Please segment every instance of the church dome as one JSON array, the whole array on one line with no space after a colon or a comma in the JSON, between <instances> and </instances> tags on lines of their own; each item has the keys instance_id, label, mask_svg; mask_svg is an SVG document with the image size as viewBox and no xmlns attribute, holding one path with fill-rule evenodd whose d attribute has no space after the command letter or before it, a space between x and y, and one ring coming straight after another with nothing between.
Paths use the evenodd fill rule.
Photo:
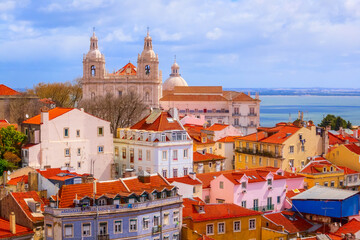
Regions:
<instances>
[{"instance_id":1,"label":"church dome","mask_svg":"<svg viewBox=\"0 0 360 240\"><path fill-rule=\"evenodd\" d=\"M100 53L99 49L93 49L95 50L91 50L87 53L86 57L87 55L87 58L101 58L102 56L101 51Z\"/></svg>"},{"instance_id":2,"label":"church dome","mask_svg":"<svg viewBox=\"0 0 360 240\"><path fill-rule=\"evenodd\" d=\"M89 51L86 56L88 58L94 59L95 58L102 58L102 55L100 51L99 52L98 43L98 39L95 34L95 32L93 32L93 34L91 38L90 39L90 47Z\"/></svg>"},{"instance_id":3,"label":"church dome","mask_svg":"<svg viewBox=\"0 0 360 240\"><path fill-rule=\"evenodd\" d=\"M179 72L179 66L175 61L171 68L172 72L170 75L170 76L163 84L163 90L167 90L169 91L173 90L175 86L188 86L187 82L182 78Z\"/></svg>"}]
</instances>

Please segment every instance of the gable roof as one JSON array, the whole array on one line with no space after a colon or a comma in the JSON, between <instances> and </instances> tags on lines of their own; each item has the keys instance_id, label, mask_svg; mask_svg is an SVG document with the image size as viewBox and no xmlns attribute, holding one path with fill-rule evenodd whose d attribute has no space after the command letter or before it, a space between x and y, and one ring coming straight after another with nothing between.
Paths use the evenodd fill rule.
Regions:
<instances>
[{"instance_id":1,"label":"gable roof","mask_svg":"<svg viewBox=\"0 0 360 240\"><path fill-rule=\"evenodd\" d=\"M180 122L172 117L168 112L162 112L154 110L151 114L150 114L146 117L138 122L138 123L134 124L130 129L144 130L151 131L156 131L177 130L184 130Z\"/></svg>"},{"instance_id":2,"label":"gable roof","mask_svg":"<svg viewBox=\"0 0 360 240\"><path fill-rule=\"evenodd\" d=\"M193 220L191 221L198 222L213 220L218 220L222 219L235 218L249 216L255 216L263 214L260 212L244 208L232 203L212 204L204 204L201 200L197 198L193 199L188 198L184 198L183 201L184 208L183 209L183 218L189 218ZM196 210L194 206L199 205L200 202L204 209L204 213L200 213Z\"/></svg>"},{"instance_id":3,"label":"gable roof","mask_svg":"<svg viewBox=\"0 0 360 240\"><path fill-rule=\"evenodd\" d=\"M345 144L344 146L349 150L354 153L358 155L360 155L360 147L354 144Z\"/></svg>"},{"instance_id":4,"label":"gable roof","mask_svg":"<svg viewBox=\"0 0 360 240\"><path fill-rule=\"evenodd\" d=\"M226 143L235 142L236 139L242 136L227 136L225 137L224 137L220 139L219 139L215 142L221 142Z\"/></svg>"},{"instance_id":5,"label":"gable roof","mask_svg":"<svg viewBox=\"0 0 360 240\"><path fill-rule=\"evenodd\" d=\"M44 220L44 216L40 213L33 213L28 205L25 200L26 199L32 199L35 201L40 203L41 205L41 210L43 213L44 209L44 204L38 194L34 191L30 191L26 192L12 192L11 195L18 204L22 210L32 222L40 222Z\"/></svg>"},{"instance_id":6,"label":"gable roof","mask_svg":"<svg viewBox=\"0 0 360 240\"><path fill-rule=\"evenodd\" d=\"M6 183L9 185L16 185L20 182L23 182L24 184L28 184L28 176L27 174L25 175L13 178L12 178Z\"/></svg>"},{"instance_id":7,"label":"gable roof","mask_svg":"<svg viewBox=\"0 0 360 240\"><path fill-rule=\"evenodd\" d=\"M312 174L323 173L323 168L332 166L334 169L334 171L343 171L342 169L333 164L327 160L323 158L320 160L311 161L302 169L301 169L299 173L308 174ZM333 172L328 172L327 170L327 173L331 173Z\"/></svg>"},{"instance_id":8,"label":"gable roof","mask_svg":"<svg viewBox=\"0 0 360 240\"><path fill-rule=\"evenodd\" d=\"M167 178L167 181L170 183L177 182L186 184L191 185L199 185L203 183L198 179L196 178L194 179L188 175L185 175L187 176L172 178Z\"/></svg>"},{"instance_id":9,"label":"gable roof","mask_svg":"<svg viewBox=\"0 0 360 240\"><path fill-rule=\"evenodd\" d=\"M207 128L205 128L205 130L212 131L220 131L230 126L226 124L224 124L214 123L214 124Z\"/></svg>"},{"instance_id":10,"label":"gable roof","mask_svg":"<svg viewBox=\"0 0 360 240\"><path fill-rule=\"evenodd\" d=\"M354 218L349 221L349 222L345 224L337 230L334 234L340 236L341 236L341 234L351 233L354 234L360 231L360 221Z\"/></svg>"},{"instance_id":11,"label":"gable roof","mask_svg":"<svg viewBox=\"0 0 360 240\"><path fill-rule=\"evenodd\" d=\"M8 96L19 95L22 94L10 88L3 84L0 84L0 96Z\"/></svg>"},{"instance_id":12,"label":"gable roof","mask_svg":"<svg viewBox=\"0 0 360 240\"><path fill-rule=\"evenodd\" d=\"M59 208L64 208L73 207L73 199L80 199L86 196L93 197L94 193L94 184L96 184L96 196L106 195L110 197L114 197L118 194L124 196L128 196L134 193L139 195L145 191L151 192L155 190L160 192L165 189L170 190L174 188L174 186L170 185L167 181L158 174L150 175L150 183L143 183L136 177L124 178L111 181L107 181L90 183L79 184L69 185L63 185L59 192Z\"/></svg>"},{"instance_id":13,"label":"gable roof","mask_svg":"<svg viewBox=\"0 0 360 240\"><path fill-rule=\"evenodd\" d=\"M339 189L328 187L316 185L311 188L291 198L293 200L343 200L355 195L359 193L359 191L355 191L342 189Z\"/></svg>"},{"instance_id":14,"label":"gable roof","mask_svg":"<svg viewBox=\"0 0 360 240\"><path fill-rule=\"evenodd\" d=\"M13 239L13 237L27 235L31 236L34 235L34 231L33 230L23 226L16 224L16 234L12 234L10 231L10 223L9 221L5 219L0 217L0 239Z\"/></svg>"},{"instance_id":15,"label":"gable roof","mask_svg":"<svg viewBox=\"0 0 360 240\"><path fill-rule=\"evenodd\" d=\"M48 111L49 115L49 120L51 120L68 112L75 109L76 108L63 108L58 107L51 109ZM22 122L25 124L37 124L37 125L41 124L41 114L37 115Z\"/></svg>"},{"instance_id":16,"label":"gable roof","mask_svg":"<svg viewBox=\"0 0 360 240\"><path fill-rule=\"evenodd\" d=\"M136 67L131 63L130 62L123 67L114 73L109 73L109 75L136 75L137 71L136 72ZM127 69L130 69L130 72L127 71Z\"/></svg>"},{"instance_id":17,"label":"gable roof","mask_svg":"<svg viewBox=\"0 0 360 240\"><path fill-rule=\"evenodd\" d=\"M205 153L203 154L196 151L194 152L193 153L193 160L194 162L211 161L221 160L225 159L225 157L218 155L207 153Z\"/></svg>"},{"instance_id":18,"label":"gable roof","mask_svg":"<svg viewBox=\"0 0 360 240\"><path fill-rule=\"evenodd\" d=\"M63 181L76 177L81 177L87 174L79 174L73 171L69 171L68 169L54 168L49 168L44 170L38 169L35 170L42 175L44 177L51 180Z\"/></svg>"},{"instance_id":19,"label":"gable roof","mask_svg":"<svg viewBox=\"0 0 360 240\"><path fill-rule=\"evenodd\" d=\"M313 225L305 219L298 214L288 211L284 211L280 212L272 213L267 213L262 216L275 224L279 226L283 226L285 231L286 231L291 234L293 234L299 232L303 232L309 230Z\"/></svg>"}]
</instances>

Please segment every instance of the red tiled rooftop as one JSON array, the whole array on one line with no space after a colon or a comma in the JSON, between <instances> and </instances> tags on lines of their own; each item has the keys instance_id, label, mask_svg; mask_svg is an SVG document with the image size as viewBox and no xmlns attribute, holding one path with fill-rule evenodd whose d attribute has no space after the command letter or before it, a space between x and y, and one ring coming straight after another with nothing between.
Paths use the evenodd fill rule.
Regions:
<instances>
[{"instance_id":1,"label":"red tiled rooftop","mask_svg":"<svg viewBox=\"0 0 360 240\"><path fill-rule=\"evenodd\" d=\"M28 184L28 175L22 175L24 176L14 177L16 178L12 178L6 183L9 185L14 185L16 186L19 182L23 182L24 184Z\"/></svg>"},{"instance_id":2,"label":"red tiled rooftop","mask_svg":"<svg viewBox=\"0 0 360 240\"><path fill-rule=\"evenodd\" d=\"M357 219L352 219L352 220L345 224L337 230L334 234L340 236L341 236L341 234L351 233L354 234L360 231L360 221L356 220Z\"/></svg>"},{"instance_id":3,"label":"red tiled rooftop","mask_svg":"<svg viewBox=\"0 0 360 240\"><path fill-rule=\"evenodd\" d=\"M80 174L75 173L77 172L72 172L66 169L67 170L63 170L60 168L50 168L44 170L36 169L36 171L42 175L44 177L48 179L63 181L64 181L67 179L72 178L77 176L80 177L84 175ZM59 174L65 175L63 176L59 176Z\"/></svg>"},{"instance_id":4,"label":"red tiled rooftop","mask_svg":"<svg viewBox=\"0 0 360 240\"><path fill-rule=\"evenodd\" d=\"M292 189L294 190L290 190L286 192L286 196L289 200L290 199L295 196L307 190L303 189Z\"/></svg>"},{"instance_id":5,"label":"red tiled rooftop","mask_svg":"<svg viewBox=\"0 0 360 240\"><path fill-rule=\"evenodd\" d=\"M51 120L68 112L74 109L75 108L63 108L57 107L53 109L50 109L49 112L49 120ZM41 116L40 114L24 121L23 123L28 124L37 124L37 125L41 124Z\"/></svg>"},{"instance_id":6,"label":"red tiled rooftop","mask_svg":"<svg viewBox=\"0 0 360 240\"><path fill-rule=\"evenodd\" d=\"M350 174L355 174L360 172L356 171L344 166L337 166L341 169L345 171L344 172L345 175Z\"/></svg>"},{"instance_id":7,"label":"red tiled rooftop","mask_svg":"<svg viewBox=\"0 0 360 240\"><path fill-rule=\"evenodd\" d=\"M220 131L230 126L225 124L214 123L214 124L204 130L213 131Z\"/></svg>"},{"instance_id":8,"label":"red tiled rooftop","mask_svg":"<svg viewBox=\"0 0 360 240\"><path fill-rule=\"evenodd\" d=\"M0 96L6 96L19 95L22 94L10 88L3 84L0 84Z\"/></svg>"},{"instance_id":9,"label":"red tiled rooftop","mask_svg":"<svg viewBox=\"0 0 360 240\"><path fill-rule=\"evenodd\" d=\"M219 142L225 142L223 143L232 142L236 142L234 141L242 136L229 136L222 138L216 141Z\"/></svg>"},{"instance_id":10,"label":"red tiled rooftop","mask_svg":"<svg viewBox=\"0 0 360 240\"><path fill-rule=\"evenodd\" d=\"M284 211L282 212L264 214L263 217L280 226L283 226L285 231L289 232L291 234L299 232L303 232L314 226L311 224L299 215L294 213L295 212L288 212ZM291 217L294 220L290 220Z\"/></svg>"},{"instance_id":11,"label":"red tiled rooftop","mask_svg":"<svg viewBox=\"0 0 360 240\"><path fill-rule=\"evenodd\" d=\"M360 155L360 147L354 144L345 144L344 146L352 152L358 155Z\"/></svg>"},{"instance_id":12,"label":"red tiled rooftop","mask_svg":"<svg viewBox=\"0 0 360 240\"><path fill-rule=\"evenodd\" d=\"M225 159L225 157L218 155L207 153L205 153L203 154L196 151L193 154L193 161L195 162L210 161L221 160Z\"/></svg>"},{"instance_id":13,"label":"red tiled rooftop","mask_svg":"<svg viewBox=\"0 0 360 240\"><path fill-rule=\"evenodd\" d=\"M323 168L333 166L335 172L336 171L341 171L341 169L330 162L321 157L317 158L315 158L315 161L312 161L307 164L303 169L301 169L300 173L307 174L312 174L321 173L323 172ZM317 160L317 159L321 159L322 160ZM327 172L329 169L327 168Z\"/></svg>"},{"instance_id":14,"label":"red tiled rooftop","mask_svg":"<svg viewBox=\"0 0 360 240\"><path fill-rule=\"evenodd\" d=\"M204 209L204 213L198 213L194 206L198 205L200 201L197 199L193 199L185 198L183 204L184 205L183 212L183 218L191 218L195 222L199 222L213 220L222 219L235 218L247 216L255 216L260 215L263 213L252 210L244 208L232 203L214 204L202 204Z\"/></svg>"},{"instance_id":15,"label":"red tiled rooftop","mask_svg":"<svg viewBox=\"0 0 360 240\"><path fill-rule=\"evenodd\" d=\"M32 214L32 212L28 205L24 199L32 198L35 201L40 203L41 205L41 211L44 211L44 204L38 194L34 191L30 191L26 192L12 192L11 194L12 196L19 205L23 211L28 217L31 221L35 223L36 222L43 221L45 217L41 216L42 217L38 216L34 217Z\"/></svg>"},{"instance_id":16,"label":"red tiled rooftop","mask_svg":"<svg viewBox=\"0 0 360 240\"><path fill-rule=\"evenodd\" d=\"M131 127L130 128L130 129L134 129L152 131L156 131L177 130L183 130L183 129L180 123L176 120L174 120L172 116L167 112L161 112L157 118L152 122L151 123L147 123L147 119L152 116L151 115L151 114L146 117ZM171 119L170 121L168 120Z\"/></svg>"},{"instance_id":17,"label":"red tiled rooftop","mask_svg":"<svg viewBox=\"0 0 360 240\"><path fill-rule=\"evenodd\" d=\"M177 182L186 184L191 185L198 185L203 183L199 180L195 178L196 179L192 179L189 175L187 175L183 177L169 178L167 178L167 181L170 183Z\"/></svg>"},{"instance_id":18,"label":"red tiled rooftop","mask_svg":"<svg viewBox=\"0 0 360 240\"><path fill-rule=\"evenodd\" d=\"M20 225L16 224L16 234L12 234L10 231L10 223L9 221L2 218L0 218L0 239L13 239L13 237L18 237L28 235L34 235L34 231L31 229L24 227Z\"/></svg>"},{"instance_id":19,"label":"red tiled rooftop","mask_svg":"<svg viewBox=\"0 0 360 240\"><path fill-rule=\"evenodd\" d=\"M136 75L137 71L136 73L136 68L133 64L129 62L129 63L125 65L125 66L114 73L110 73L109 75ZM130 71L128 70L126 69L130 69Z\"/></svg>"}]
</instances>

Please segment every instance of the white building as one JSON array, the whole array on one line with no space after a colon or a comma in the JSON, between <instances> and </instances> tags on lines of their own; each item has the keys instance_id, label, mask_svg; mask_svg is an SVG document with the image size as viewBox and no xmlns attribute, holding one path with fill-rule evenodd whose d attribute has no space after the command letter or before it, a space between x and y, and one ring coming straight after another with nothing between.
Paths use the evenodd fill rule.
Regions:
<instances>
[{"instance_id":1,"label":"white building","mask_svg":"<svg viewBox=\"0 0 360 240\"><path fill-rule=\"evenodd\" d=\"M172 109L168 112L163 112L156 109L146 117L131 127L129 128L118 129L116 138L114 138L115 156L114 158L117 165L117 172L119 176L125 173L126 169L132 169L138 172L142 170L151 173L158 173L165 177L180 177L192 172L193 164L192 155L193 157L193 144L190 137L178 119L177 109Z\"/></svg>"},{"instance_id":2,"label":"white building","mask_svg":"<svg viewBox=\"0 0 360 240\"><path fill-rule=\"evenodd\" d=\"M111 178L111 172L113 161L113 139L110 130L110 122L106 121L75 108L55 108L50 110L42 110L41 114L27 120L23 122L23 129L28 138L28 143L22 148L23 162L23 166L29 166L42 169L46 167L57 168L65 166L74 168L78 174L88 173L93 174L95 178L102 180L107 180Z\"/></svg>"}]
</instances>

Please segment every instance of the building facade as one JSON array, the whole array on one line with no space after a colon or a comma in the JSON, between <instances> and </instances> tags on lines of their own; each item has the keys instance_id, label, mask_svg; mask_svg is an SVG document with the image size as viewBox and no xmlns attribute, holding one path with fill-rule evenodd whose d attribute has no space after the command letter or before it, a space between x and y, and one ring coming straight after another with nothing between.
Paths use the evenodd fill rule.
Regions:
<instances>
[{"instance_id":1,"label":"building facade","mask_svg":"<svg viewBox=\"0 0 360 240\"><path fill-rule=\"evenodd\" d=\"M22 154L23 166L30 166L39 169L50 168L72 167L77 173L82 174L86 173L91 174L96 178L102 180L106 180L111 179L112 175L113 157L113 140L110 130L110 122L98 118L83 111L83 109L67 108L56 108L49 110L42 110L41 114L27 120L23 122L23 130L28 138L28 143L22 149Z\"/></svg>"},{"instance_id":2,"label":"building facade","mask_svg":"<svg viewBox=\"0 0 360 240\"><path fill-rule=\"evenodd\" d=\"M123 129L118 129L116 138L114 138L115 156L115 162L117 163L118 175L121 176L125 173L126 169L130 169L136 172L145 171L149 173L158 173L165 177L181 177L193 171L193 144L191 139L178 119L177 109L166 112L155 109L152 113L131 127Z\"/></svg>"},{"instance_id":3,"label":"building facade","mask_svg":"<svg viewBox=\"0 0 360 240\"><path fill-rule=\"evenodd\" d=\"M159 70L159 60L158 56L154 51L152 45L152 39L148 32L146 37L144 39L144 48L141 54L138 54L137 67L130 63L129 63L116 72L110 73L105 69L105 56L100 51L98 45L98 39L94 33L90 40L90 48L88 53L83 58L83 76L82 81L83 99L90 99L108 94L112 94L114 96L119 96L126 94L134 93L143 98L144 103L151 107L159 107L159 99L161 98L162 90L162 74Z\"/></svg>"},{"instance_id":4,"label":"building facade","mask_svg":"<svg viewBox=\"0 0 360 240\"><path fill-rule=\"evenodd\" d=\"M144 240L149 239L180 239L180 234L182 219L182 199L177 193L176 187L172 186L161 176L157 174L151 175L144 173L139 176L109 181L84 184L70 185L63 186L59 194L58 201L53 201L50 205L53 207L46 207L44 212L45 218L45 231L46 239L74 239L98 239L102 240L113 239L139 239Z\"/></svg>"}]
</instances>

